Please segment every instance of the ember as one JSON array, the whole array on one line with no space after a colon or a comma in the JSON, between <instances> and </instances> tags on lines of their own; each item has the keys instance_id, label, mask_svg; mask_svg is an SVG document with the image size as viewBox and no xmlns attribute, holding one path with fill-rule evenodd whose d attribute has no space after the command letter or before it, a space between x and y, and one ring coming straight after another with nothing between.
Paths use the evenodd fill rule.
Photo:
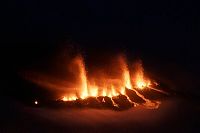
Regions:
<instances>
[{"instance_id":1,"label":"ember","mask_svg":"<svg viewBox=\"0 0 200 133\"><path fill-rule=\"evenodd\" d=\"M34 104L37 105L38 103L38 101L35 101Z\"/></svg>"}]
</instances>

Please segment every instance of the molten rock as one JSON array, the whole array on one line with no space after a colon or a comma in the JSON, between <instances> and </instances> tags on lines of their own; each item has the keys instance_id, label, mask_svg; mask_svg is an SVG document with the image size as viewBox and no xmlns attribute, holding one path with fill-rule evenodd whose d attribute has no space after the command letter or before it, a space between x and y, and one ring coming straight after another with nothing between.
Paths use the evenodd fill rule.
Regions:
<instances>
[{"instance_id":1,"label":"molten rock","mask_svg":"<svg viewBox=\"0 0 200 133\"><path fill-rule=\"evenodd\" d=\"M129 101L126 96L122 95L118 95L120 96L113 97L113 100L117 105L119 109L126 109L131 108L134 104L129 102Z\"/></svg>"},{"instance_id":2,"label":"molten rock","mask_svg":"<svg viewBox=\"0 0 200 133\"><path fill-rule=\"evenodd\" d=\"M126 93L128 97L129 97L132 102L141 103L145 103L145 102L142 98L137 95L135 91L131 90L126 88Z\"/></svg>"}]
</instances>

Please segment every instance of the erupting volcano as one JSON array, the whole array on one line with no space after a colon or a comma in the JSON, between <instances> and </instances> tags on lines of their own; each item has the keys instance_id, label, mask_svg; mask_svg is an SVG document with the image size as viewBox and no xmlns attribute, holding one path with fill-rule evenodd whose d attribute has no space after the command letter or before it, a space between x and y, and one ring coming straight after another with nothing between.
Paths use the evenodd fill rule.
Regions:
<instances>
[{"instance_id":1,"label":"erupting volcano","mask_svg":"<svg viewBox=\"0 0 200 133\"><path fill-rule=\"evenodd\" d=\"M165 93L164 91L156 89L154 88L158 85L156 82L152 82L151 80L144 76L144 70L142 66L142 62L140 61L134 63L132 72L130 71L126 62L126 60L124 56L119 56L117 59L118 69L118 76L113 78L113 79L106 78L106 76L102 77L95 76L89 79L88 80L85 64L83 59L82 56L77 56L77 57L73 59L72 63L73 67L77 69L75 73L78 80L78 84L70 94L66 94L59 100L70 103L71 102L79 102L79 104L87 105L100 106L104 105L119 108L127 108L141 104L144 105L149 108L158 108L160 101L154 100L150 100L144 97L140 92L149 89L157 90L158 92Z\"/></svg>"},{"instance_id":2,"label":"erupting volcano","mask_svg":"<svg viewBox=\"0 0 200 133\"><path fill-rule=\"evenodd\" d=\"M113 58L111 62L104 68L100 68L96 69L91 75L90 71L87 68L84 61L83 56L79 55L74 57L68 65L68 69L74 79L73 84L70 88L65 87L66 91L64 90L60 97L54 102L71 107L85 107L106 108L110 108L122 110L123 109L127 109L131 107L135 107L139 105L152 109L158 108L161 102L157 99L148 96L149 92L154 95L158 94L163 96L164 94L166 97L167 93L166 92L158 88L158 83L145 76L143 67L141 61L137 61L129 66L126 59L125 55L120 55ZM48 83L40 81L35 82L43 85Z\"/></svg>"}]
</instances>

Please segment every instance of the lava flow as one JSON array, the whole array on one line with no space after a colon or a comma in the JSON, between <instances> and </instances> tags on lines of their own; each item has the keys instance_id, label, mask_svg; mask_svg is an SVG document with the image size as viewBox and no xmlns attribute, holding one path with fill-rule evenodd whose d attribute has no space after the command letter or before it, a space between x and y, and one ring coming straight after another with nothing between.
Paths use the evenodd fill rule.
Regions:
<instances>
[{"instance_id":1,"label":"lava flow","mask_svg":"<svg viewBox=\"0 0 200 133\"><path fill-rule=\"evenodd\" d=\"M120 109L124 109L141 105L153 109L158 108L161 102L157 100L149 100L141 93L146 90L153 90L164 94L165 92L161 90L155 88L158 84L153 82L149 79L144 76L144 70L141 62L136 62L133 66L133 70L130 71L128 66L126 62L126 58L124 56L120 56L116 59L118 64L115 66L117 70L115 72L117 73L114 77L103 74L96 74L91 77L87 75L85 64L82 56L77 56L72 60L71 67L75 75L77 80L76 84L71 92L66 94L61 98L58 101L71 105L74 104L83 106L100 107L111 107Z\"/></svg>"}]
</instances>

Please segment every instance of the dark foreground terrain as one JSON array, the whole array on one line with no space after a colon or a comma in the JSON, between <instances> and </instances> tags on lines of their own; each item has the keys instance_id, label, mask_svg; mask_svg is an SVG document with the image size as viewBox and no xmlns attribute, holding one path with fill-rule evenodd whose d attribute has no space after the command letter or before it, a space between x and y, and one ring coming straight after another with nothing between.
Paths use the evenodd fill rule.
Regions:
<instances>
[{"instance_id":1,"label":"dark foreground terrain","mask_svg":"<svg viewBox=\"0 0 200 133\"><path fill-rule=\"evenodd\" d=\"M186 100L182 98L177 97L173 97L163 101L159 109L148 109L141 107L132 108L128 110L122 111L103 110L84 108L86 109L78 109L62 108L58 109L40 108L28 106L22 104L5 98L1 100L1 127L0 132L4 133L17 132L35 132L42 133L46 132L50 133L57 132L100 132L98 133L105 132L189 132L196 132L200 131L199 127L200 122L199 117L200 119L200 109L199 105L194 101L190 100Z\"/></svg>"}]
</instances>

